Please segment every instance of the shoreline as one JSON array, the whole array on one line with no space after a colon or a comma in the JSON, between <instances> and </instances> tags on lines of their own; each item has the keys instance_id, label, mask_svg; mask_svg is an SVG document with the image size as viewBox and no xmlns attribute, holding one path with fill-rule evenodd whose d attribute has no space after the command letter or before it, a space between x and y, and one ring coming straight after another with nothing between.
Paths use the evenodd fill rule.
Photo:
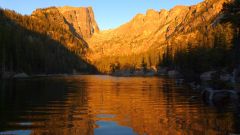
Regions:
<instances>
[{"instance_id":1,"label":"shoreline","mask_svg":"<svg viewBox=\"0 0 240 135\"><path fill-rule=\"evenodd\" d=\"M239 106L240 102L240 90L236 89L237 88L231 89L214 89L208 86L203 84L203 82L200 83L200 84L195 81L189 82L187 82L184 78L184 77L179 75L179 72L174 72L178 74L155 74L151 75L145 74L127 74L129 75L123 74L102 74L84 73L70 74L64 73L66 74L36 74L28 75L24 73L19 73L14 75L9 78L1 78L1 80L15 80L28 79L35 78L54 77L66 77L70 76L89 75L105 75L115 77L130 77L128 78L135 77L150 77L148 78L155 77L164 77L169 78L174 80L176 85L180 85L178 86L184 85L188 87L193 91L197 91L199 93L199 97L202 98L203 101L210 105L214 105L218 104L227 99L232 102L234 102L238 104ZM191 97L191 100L195 100L196 97ZM238 84L233 84L236 85Z\"/></svg>"}]
</instances>

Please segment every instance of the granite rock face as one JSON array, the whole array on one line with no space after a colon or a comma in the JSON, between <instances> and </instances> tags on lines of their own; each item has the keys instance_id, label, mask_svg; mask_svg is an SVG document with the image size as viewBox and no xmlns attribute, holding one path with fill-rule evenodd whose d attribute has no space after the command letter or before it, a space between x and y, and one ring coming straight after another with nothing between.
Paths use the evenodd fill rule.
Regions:
<instances>
[{"instance_id":1,"label":"granite rock face","mask_svg":"<svg viewBox=\"0 0 240 135\"><path fill-rule=\"evenodd\" d=\"M42 9L38 9L32 13L31 17L39 18L40 20L44 20L49 22L50 23L54 23L54 25L61 25L64 29L68 30L74 34L75 36L85 38L89 38L95 33L99 32L99 29L94 17L93 9L90 7L73 7L65 6L63 7L51 7Z\"/></svg>"},{"instance_id":2,"label":"granite rock face","mask_svg":"<svg viewBox=\"0 0 240 135\"><path fill-rule=\"evenodd\" d=\"M101 57L108 57L117 56L121 57L128 56L132 54L139 54L147 52L149 49L162 50L173 38L177 43L181 43L183 44L188 42L188 40L194 40L198 32L198 27L203 25L209 26L213 25L219 17L224 3L230 0L206 0L196 5L188 6L177 6L169 10L165 10L165 9L158 11L151 9L146 12L146 14L139 14L135 16L132 20L125 24L115 29L104 31L94 35L92 38L87 40L89 46L92 50L91 54L89 54L89 58L93 61L101 61Z\"/></svg>"},{"instance_id":3,"label":"granite rock face","mask_svg":"<svg viewBox=\"0 0 240 135\"><path fill-rule=\"evenodd\" d=\"M88 38L92 36L95 33L99 32L99 29L94 17L93 9L91 7L83 8L79 8L64 6L66 7L59 7L58 9L63 16L65 17L67 22L69 22L76 31L79 34L86 38Z\"/></svg>"}]
</instances>

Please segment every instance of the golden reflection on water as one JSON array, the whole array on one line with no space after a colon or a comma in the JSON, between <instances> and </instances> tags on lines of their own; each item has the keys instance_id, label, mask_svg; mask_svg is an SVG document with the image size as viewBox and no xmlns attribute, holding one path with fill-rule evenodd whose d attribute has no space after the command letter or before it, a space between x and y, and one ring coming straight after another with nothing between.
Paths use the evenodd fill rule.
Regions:
<instances>
[{"instance_id":1,"label":"golden reflection on water","mask_svg":"<svg viewBox=\"0 0 240 135\"><path fill-rule=\"evenodd\" d=\"M139 77L129 78L102 76L76 76L72 77L57 78L62 83L58 84L62 87L53 87L56 86L47 84L43 89L55 89L54 92L59 90L65 98L60 100L52 100L43 105L38 105L34 104L21 111L25 113L20 114L11 122L6 119L7 127L7 131L20 130L29 130L31 134L61 134L68 135L81 134L85 135L98 134L105 135L109 134L120 135L124 134L173 135L194 134L192 135L205 134L226 134L236 132L236 118L233 112L220 111L213 107L207 107L198 99L190 102L189 98L193 95L197 96L199 93L194 93L190 90L182 86L178 88L171 79L154 77L150 78ZM25 124L19 125L19 121ZM31 123L26 124L26 121Z\"/></svg>"}]
</instances>

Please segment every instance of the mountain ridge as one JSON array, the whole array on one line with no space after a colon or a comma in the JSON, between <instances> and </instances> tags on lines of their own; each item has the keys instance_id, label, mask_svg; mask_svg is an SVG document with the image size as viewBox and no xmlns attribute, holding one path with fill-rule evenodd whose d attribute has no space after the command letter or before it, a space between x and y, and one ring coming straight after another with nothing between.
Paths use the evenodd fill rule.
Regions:
<instances>
[{"instance_id":1,"label":"mountain ridge","mask_svg":"<svg viewBox=\"0 0 240 135\"><path fill-rule=\"evenodd\" d=\"M231 23L220 24L221 20L226 17L222 10L223 10L224 4L233 0L206 0L195 5L189 6L178 5L169 10L162 9L158 11L151 9L147 10L145 14L138 14L135 16L128 22L115 29L100 31L94 16L94 13L92 7L73 7L69 6L59 7L52 7L37 9L29 16L23 16L7 10L2 12L14 22L28 30L36 32L52 39L58 42L73 53L87 61L89 63L97 67L100 72L107 72L111 71L112 65L118 65L122 68L130 67L139 68L146 62L148 68L159 65L160 62L164 60L165 54L171 52L173 56L174 53L190 46L193 47L205 44L208 46L214 46L215 38L224 37L224 44L230 45L234 36ZM31 40L36 39L31 37L29 39Z\"/></svg>"},{"instance_id":2,"label":"mountain ridge","mask_svg":"<svg viewBox=\"0 0 240 135\"><path fill-rule=\"evenodd\" d=\"M5 9L0 9L0 16L1 20L0 25L0 30L2 31L0 35L0 63L1 61L0 70L1 68L0 75L1 76L7 72L24 72L28 74L44 74L63 73L86 72L93 72L97 71L87 60L85 57L86 52L89 49L87 44L83 38L83 36L76 32L74 28L59 11L56 7L50 7L48 8L35 10L32 15L23 15L19 14L14 11Z\"/></svg>"},{"instance_id":3,"label":"mountain ridge","mask_svg":"<svg viewBox=\"0 0 240 135\"><path fill-rule=\"evenodd\" d=\"M164 52L162 48L174 40L180 39L182 43L186 43L191 40L196 38L199 32L199 27L202 27L202 29L209 29L221 13L222 9L224 3L230 2L230 0L206 0L195 5L190 6L186 6L180 5L168 10L163 9L159 11L151 9L147 10L145 14L138 14L132 19L128 22L120 26L115 29L113 29L95 34L89 39L86 40L91 50L87 57L94 63L98 63L107 57L127 57L131 55L138 55L142 53L146 53L148 50L153 49L159 50L160 55ZM110 61L113 62L114 60Z\"/></svg>"}]
</instances>

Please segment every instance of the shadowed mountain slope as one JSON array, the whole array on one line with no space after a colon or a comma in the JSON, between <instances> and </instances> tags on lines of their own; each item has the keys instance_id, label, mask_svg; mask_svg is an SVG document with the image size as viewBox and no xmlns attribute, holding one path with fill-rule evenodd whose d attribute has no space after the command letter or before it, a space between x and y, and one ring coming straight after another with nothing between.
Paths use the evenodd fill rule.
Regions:
<instances>
[{"instance_id":1,"label":"shadowed mountain slope","mask_svg":"<svg viewBox=\"0 0 240 135\"><path fill-rule=\"evenodd\" d=\"M43 12L34 13L32 16L23 16L13 11L0 9L0 16L1 19L0 24L0 31L1 29L0 38L0 48L1 74L7 71L14 72L25 72L30 74L51 73L62 73L83 72L89 72L96 71L95 67L88 63L85 57L85 53L87 52L88 48L87 44L80 35L75 32L70 30L72 28L68 24L65 19L56 8L51 8L50 12L46 14Z\"/></svg>"}]
</instances>

